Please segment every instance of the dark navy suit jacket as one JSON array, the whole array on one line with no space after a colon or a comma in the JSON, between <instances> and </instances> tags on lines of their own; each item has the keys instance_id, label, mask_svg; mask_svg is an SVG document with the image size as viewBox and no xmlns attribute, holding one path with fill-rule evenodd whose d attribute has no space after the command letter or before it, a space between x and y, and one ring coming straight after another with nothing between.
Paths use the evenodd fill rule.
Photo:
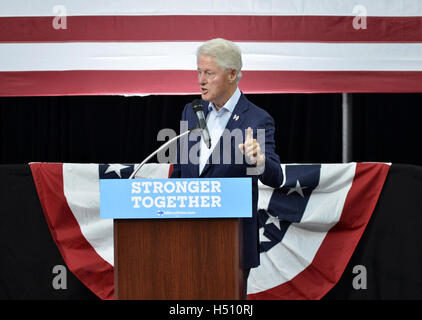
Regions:
<instances>
[{"instance_id":1,"label":"dark navy suit jacket","mask_svg":"<svg viewBox=\"0 0 422 320\"><path fill-rule=\"evenodd\" d=\"M274 133L275 129L273 119L267 112L248 101L243 92L226 126L227 130L231 131L239 127L243 133L242 141L236 141L236 137L232 137L230 143L231 163L223 164L223 137L216 146L213 153L220 149L219 156L220 160L218 164L207 163L199 176L199 164L189 159L188 163L180 164L180 155L188 155L192 147L200 141L200 139L179 144L177 162L173 167L171 178L193 178L204 177L208 178L227 177L245 177L250 176L252 179L252 196L253 214L252 218L243 218L243 268L246 269L255 267L259 265L259 243L257 213L258 193L258 179L263 183L269 186L276 188L282 184L283 179L283 175L280 164L280 160L275 151ZM254 138L257 138L257 129L265 129L265 153L266 159L264 172L259 175L247 175L247 168L253 168L240 153L237 143L243 143L245 132L249 126L253 129ZM188 121L188 128L194 128L197 123L197 119L192 109L191 104L187 104L184 109L182 115L182 121ZM208 102L201 100L206 118L208 111ZM243 159L242 163L235 163L235 159L239 158Z\"/></svg>"}]
</instances>

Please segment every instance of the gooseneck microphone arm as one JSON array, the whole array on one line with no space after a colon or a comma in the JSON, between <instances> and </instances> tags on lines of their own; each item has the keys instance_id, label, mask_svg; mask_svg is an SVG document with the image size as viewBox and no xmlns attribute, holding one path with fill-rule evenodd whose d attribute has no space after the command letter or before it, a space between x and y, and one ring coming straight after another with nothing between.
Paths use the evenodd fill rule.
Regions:
<instances>
[{"instance_id":1,"label":"gooseneck microphone arm","mask_svg":"<svg viewBox=\"0 0 422 320\"><path fill-rule=\"evenodd\" d=\"M150 160L153 156L167 147L172 143L178 139L188 134L193 130L191 129L190 129L175 137L174 137L165 143L141 162L130 176L129 179L133 179L136 174L146 162Z\"/></svg>"}]
</instances>

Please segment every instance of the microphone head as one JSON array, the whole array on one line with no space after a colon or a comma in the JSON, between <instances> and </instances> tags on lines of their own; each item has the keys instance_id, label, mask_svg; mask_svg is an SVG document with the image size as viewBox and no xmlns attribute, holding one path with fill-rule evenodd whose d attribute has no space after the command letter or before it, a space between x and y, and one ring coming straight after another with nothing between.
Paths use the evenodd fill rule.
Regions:
<instances>
[{"instance_id":1,"label":"microphone head","mask_svg":"<svg viewBox=\"0 0 422 320\"><path fill-rule=\"evenodd\" d=\"M200 99L196 99L192 101L192 106L193 110L195 113L199 111L203 111L203 107Z\"/></svg>"}]
</instances>

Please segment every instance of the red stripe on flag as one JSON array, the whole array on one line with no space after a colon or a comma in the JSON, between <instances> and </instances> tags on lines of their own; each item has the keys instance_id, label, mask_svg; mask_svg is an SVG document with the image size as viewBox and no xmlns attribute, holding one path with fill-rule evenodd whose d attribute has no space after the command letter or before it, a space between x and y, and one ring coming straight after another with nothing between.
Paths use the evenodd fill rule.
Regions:
<instances>
[{"instance_id":1,"label":"red stripe on flag","mask_svg":"<svg viewBox=\"0 0 422 320\"><path fill-rule=\"evenodd\" d=\"M266 41L329 42L333 41L338 42L422 42L422 17L367 17L367 29L355 29L353 25L354 16L224 16L209 15L199 16L195 15L183 16L171 15L169 16L67 16L66 21L66 29L54 29L53 24L54 17L0 17L0 42L43 42L66 41L202 41L217 37L221 37L234 41Z\"/></svg>"},{"instance_id":2,"label":"red stripe on flag","mask_svg":"<svg viewBox=\"0 0 422 320\"><path fill-rule=\"evenodd\" d=\"M141 71L137 70L121 71L104 70L98 71L39 71L17 72L0 72L0 96L44 96L67 95L121 95L152 94L170 95L189 94L199 94L196 71L182 70L155 70ZM245 93L320 93L367 92L410 93L422 91L422 71L382 71L378 72L366 71L243 71L243 77L239 84L240 89Z\"/></svg>"},{"instance_id":3,"label":"red stripe on flag","mask_svg":"<svg viewBox=\"0 0 422 320\"><path fill-rule=\"evenodd\" d=\"M109 263L102 259L84 237L77 222L68 205L64 195L63 184L63 168L62 164L48 164L36 163L30 165L36 187L44 214L53 238L67 266L72 273L93 292L102 299L114 299L114 268Z\"/></svg>"},{"instance_id":4,"label":"red stripe on flag","mask_svg":"<svg viewBox=\"0 0 422 320\"><path fill-rule=\"evenodd\" d=\"M262 292L248 295L248 299L252 300L265 299L286 299L290 300L301 299L320 299L338 282L346 267L367 225L377 202L388 172L390 166L384 164L370 163L358 163L357 165L353 183L347 195L340 220L327 234L316 254L311 264L304 270L291 280L278 286Z\"/></svg>"}]
</instances>

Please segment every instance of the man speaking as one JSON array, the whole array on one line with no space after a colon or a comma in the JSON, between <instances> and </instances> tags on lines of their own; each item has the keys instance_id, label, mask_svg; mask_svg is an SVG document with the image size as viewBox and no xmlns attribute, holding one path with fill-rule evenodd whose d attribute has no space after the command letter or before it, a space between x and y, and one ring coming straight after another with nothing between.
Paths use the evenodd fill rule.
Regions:
<instances>
[{"instance_id":1,"label":"man speaking","mask_svg":"<svg viewBox=\"0 0 422 320\"><path fill-rule=\"evenodd\" d=\"M283 178L279 157L275 152L274 132L275 128L273 119L267 112L251 103L239 89L238 85L241 75L242 60L240 48L231 41L219 38L208 41L201 45L197 51L197 63L198 79L202 99L200 103L204 107L203 114L205 118L208 132L204 131L200 143L198 161L190 159L186 163L180 162L180 155L190 155L193 144L187 144L187 149L180 143L178 151L178 161L173 167L172 178L194 178L245 177L250 176L252 180L252 218L243 218L243 268L248 275L250 269L259 266L259 243L257 214L258 192L258 178L263 184L276 188L282 184ZM184 109L182 115L182 121L187 121L189 129L195 127L198 121L198 107L188 103ZM236 131L245 133L242 143L235 143L235 139L227 140L223 137L224 133ZM261 139L257 138L257 132L261 132ZM228 164L227 159L232 159Z\"/></svg>"}]
</instances>

